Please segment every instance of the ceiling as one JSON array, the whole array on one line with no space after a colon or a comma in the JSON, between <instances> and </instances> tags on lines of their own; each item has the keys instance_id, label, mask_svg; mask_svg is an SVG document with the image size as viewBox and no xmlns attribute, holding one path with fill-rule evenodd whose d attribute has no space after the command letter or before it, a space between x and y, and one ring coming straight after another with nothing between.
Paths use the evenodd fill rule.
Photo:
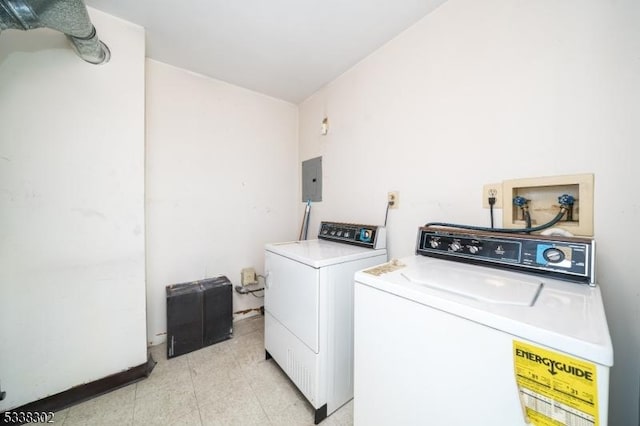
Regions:
<instances>
[{"instance_id":1,"label":"ceiling","mask_svg":"<svg viewBox=\"0 0 640 426\"><path fill-rule=\"evenodd\" d=\"M146 55L150 58L291 102L299 103L440 5L446 0L184 0L178 2L165 0L85 0L87 5L142 26L146 27Z\"/></svg>"}]
</instances>

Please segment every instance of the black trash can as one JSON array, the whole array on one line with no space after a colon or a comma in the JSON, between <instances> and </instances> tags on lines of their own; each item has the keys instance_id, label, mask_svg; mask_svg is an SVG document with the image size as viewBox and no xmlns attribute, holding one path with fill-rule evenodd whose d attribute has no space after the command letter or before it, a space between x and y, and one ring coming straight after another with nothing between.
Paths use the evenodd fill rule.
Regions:
<instances>
[{"instance_id":1,"label":"black trash can","mask_svg":"<svg viewBox=\"0 0 640 426\"><path fill-rule=\"evenodd\" d=\"M166 287L167 313L167 358L172 358L230 338L232 334L232 284L225 275L219 277L191 282L170 285Z\"/></svg>"}]
</instances>

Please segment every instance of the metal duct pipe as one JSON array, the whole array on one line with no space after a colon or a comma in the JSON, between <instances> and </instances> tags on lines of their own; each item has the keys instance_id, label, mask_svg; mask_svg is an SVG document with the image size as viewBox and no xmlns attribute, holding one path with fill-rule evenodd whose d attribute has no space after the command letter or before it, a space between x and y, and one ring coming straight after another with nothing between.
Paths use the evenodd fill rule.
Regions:
<instances>
[{"instance_id":1,"label":"metal duct pipe","mask_svg":"<svg viewBox=\"0 0 640 426\"><path fill-rule=\"evenodd\" d=\"M0 0L0 30L13 29L28 30L45 27L64 33L71 42L77 54L84 60L93 64L107 63L110 58L110 52L108 48L97 36L95 28L91 22L84 0Z\"/></svg>"}]
</instances>

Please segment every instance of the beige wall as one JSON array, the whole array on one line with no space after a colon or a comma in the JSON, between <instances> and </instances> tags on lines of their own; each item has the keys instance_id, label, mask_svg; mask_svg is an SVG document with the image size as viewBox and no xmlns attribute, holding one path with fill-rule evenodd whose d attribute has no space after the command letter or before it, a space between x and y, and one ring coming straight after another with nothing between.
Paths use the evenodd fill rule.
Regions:
<instances>
[{"instance_id":1,"label":"beige wall","mask_svg":"<svg viewBox=\"0 0 640 426\"><path fill-rule=\"evenodd\" d=\"M598 1L451 0L300 105L300 161L323 155L324 201L314 205L310 229L316 229L320 220L383 223L387 191L396 190L400 193L400 209L390 211L388 227L390 256L399 257L413 254L417 226L433 220L488 226L488 211L482 209L482 185L507 179L580 173L595 173L595 231L598 244L597 263L614 347L616 364L612 372L610 425L638 424L640 362L639 265L636 255L637 220L640 210L637 194L640 124L637 113L640 109L640 3L633 1L606 2ZM327 136L320 136L320 123L326 113L332 126ZM302 216L303 204L299 203L298 213Z\"/></svg>"},{"instance_id":2,"label":"beige wall","mask_svg":"<svg viewBox=\"0 0 640 426\"><path fill-rule=\"evenodd\" d=\"M165 340L166 322L165 285L225 274L236 285L240 285L240 272L243 267L253 267L263 274L264 243L295 239L299 220L296 214L297 164L297 107L292 104L147 59L147 122L146 171L148 341L154 345ZM258 308L264 299L234 293L233 308L235 312ZM247 315L236 314L236 319ZM258 314L252 310L248 315Z\"/></svg>"},{"instance_id":3,"label":"beige wall","mask_svg":"<svg viewBox=\"0 0 640 426\"><path fill-rule=\"evenodd\" d=\"M427 221L442 220L474 224L488 224L487 211L481 208L481 184L514 178L579 173L595 173L595 230L598 243L598 277L603 289L616 358L612 376L610 425L638 424L640 361L639 263L635 259L635 221L640 209L632 183L638 182L640 65L640 4L631 0L615 2L590 1L452 0L301 104L299 112L290 104L147 60L147 205L148 342L157 343L164 339L164 285L223 273L237 285L241 267L253 266L262 272L264 242L295 239L304 207L299 201L299 161L323 155L324 201L313 205L310 236L322 220L382 223L387 190L400 190L400 208L389 214L389 249L393 258L412 254L417 226ZM76 58L62 35L44 30L26 32L6 31L0 37L0 337L0 379L8 399L0 403L1 411L144 362L144 258L143 244L144 30L98 12L91 11L100 35L113 50L110 64L96 68ZM234 295L234 311L259 307L260 299ZM326 113L330 120L330 135L319 136L320 123Z\"/></svg>"},{"instance_id":4,"label":"beige wall","mask_svg":"<svg viewBox=\"0 0 640 426\"><path fill-rule=\"evenodd\" d=\"M63 34L49 30L3 31L0 37L0 381L7 397L0 405L0 412L130 368L146 362L144 234L144 32L142 28L92 10L91 17L100 37L112 50L110 63L98 66L88 64L76 56Z\"/></svg>"}]
</instances>

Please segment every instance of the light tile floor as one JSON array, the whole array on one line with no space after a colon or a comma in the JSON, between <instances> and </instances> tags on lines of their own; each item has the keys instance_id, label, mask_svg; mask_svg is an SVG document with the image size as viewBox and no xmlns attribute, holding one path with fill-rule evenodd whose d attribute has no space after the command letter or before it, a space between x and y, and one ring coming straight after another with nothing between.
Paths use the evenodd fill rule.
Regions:
<instances>
[{"instance_id":1,"label":"light tile floor","mask_svg":"<svg viewBox=\"0 0 640 426\"><path fill-rule=\"evenodd\" d=\"M264 360L264 321L261 315L234 323L234 338L167 361L165 344L151 347L151 353L157 364L149 378L61 411L55 414L54 423L68 425L201 425L205 426L250 425L313 425L313 408L286 376L273 360ZM323 421L322 426L353 425L353 402L351 401Z\"/></svg>"}]
</instances>

